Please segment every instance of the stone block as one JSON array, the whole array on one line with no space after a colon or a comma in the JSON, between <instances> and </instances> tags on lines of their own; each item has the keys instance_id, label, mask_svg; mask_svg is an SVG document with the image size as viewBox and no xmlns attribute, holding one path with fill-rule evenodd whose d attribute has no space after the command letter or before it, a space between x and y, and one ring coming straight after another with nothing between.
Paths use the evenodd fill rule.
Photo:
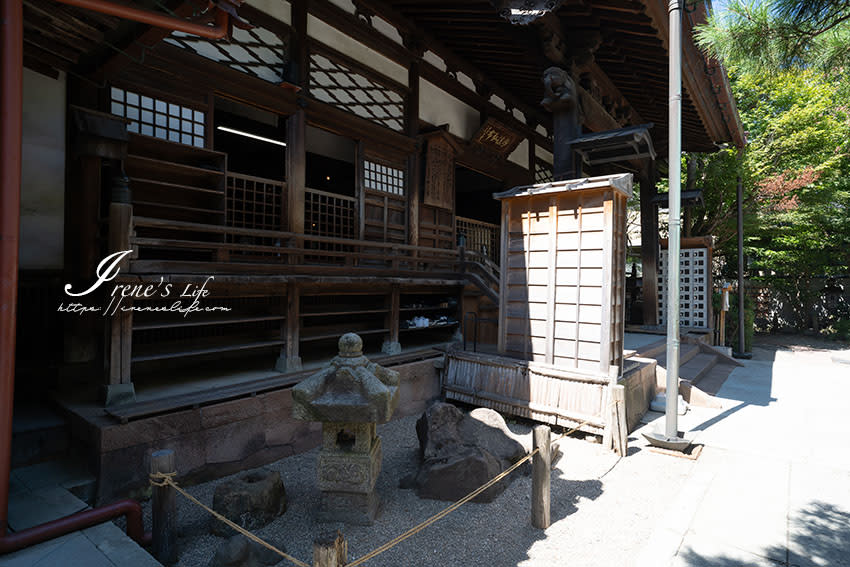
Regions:
<instances>
[{"instance_id":1,"label":"stone block","mask_svg":"<svg viewBox=\"0 0 850 567\"><path fill-rule=\"evenodd\" d=\"M286 412L289 419L292 419L291 415L292 397L290 389L283 389L270 392L257 396L263 406L263 413L268 414L282 412Z\"/></svg>"},{"instance_id":2,"label":"stone block","mask_svg":"<svg viewBox=\"0 0 850 567\"><path fill-rule=\"evenodd\" d=\"M126 424L108 426L101 429L100 444L100 451L105 452L146 443L153 443L176 436L201 430L199 410L186 410L169 414L133 421Z\"/></svg>"},{"instance_id":3,"label":"stone block","mask_svg":"<svg viewBox=\"0 0 850 567\"><path fill-rule=\"evenodd\" d=\"M323 491L333 491L365 493L373 491L375 485L381 469L382 449L380 438L375 438L370 452L363 453L328 451L324 450L319 454L318 469L318 488Z\"/></svg>"},{"instance_id":4,"label":"stone block","mask_svg":"<svg viewBox=\"0 0 850 567\"><path fill-rule=\"evenodd\" d=\"M287 504L285 488L278 471L256 470L217 486L213 498L213 509L247 530L254 530L264 526L285 512ZM224 536L233 533L232 529L222 522L213 518L210 525L213 533Z\"/></svg>"},{"instance_id":5,"label":"stone block","mask_svg":"<svg viewBox=\"0 0 850 567\"><path fill-rule=\"evenodd\" d=\"M373 525L380 508L380 498L374 490L368 493L322 492L319 510L317 516L319 522L343 522L356 525Z\"/></svg>"},{"instance_id":6,"label":"stone block","mask_svg":"<svg viewBox=\"0 0 850 567\"><path fill-rule=\"evenodd\" d=\"M201 426L205 429L212 428L231 423L259 416L263 413L263 404L255 397L248 397L208 406L200 408L201 422Z\"/></svg>"},{"instance_id":7,"label":"stone block","mask_svg":"<svg viewBox=\"0 0 850 567\"><path fill-rule=\"evenodd\" d=\"M204 431L204 445L206 449L206 463L210 464L240 460L244 459L250 455L263 449L265 445L265 431L263 418L260 416L225 425Z\"/></svg>"}]
</instances>

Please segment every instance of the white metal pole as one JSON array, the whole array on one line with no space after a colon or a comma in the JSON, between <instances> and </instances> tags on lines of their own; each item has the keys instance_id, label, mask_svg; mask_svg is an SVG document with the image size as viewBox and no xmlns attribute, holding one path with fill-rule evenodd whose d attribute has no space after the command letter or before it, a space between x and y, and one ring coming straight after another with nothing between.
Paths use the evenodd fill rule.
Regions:
<instances>
[{"instance_id":1,"label":"white metal pole","mask_svg":"<svg viewBox=\"0 0 850 567\"><path fill-rule=\"evenodd\" d=\"M667 369L666 392L666 424L665 433L667 437L678 438L677 410L678 405L679 353L679 290L680 273L681 145L681 56L682 16L680 0L669 0L668 8L669 14L669 144L668 153L669 175L669 213L667 319Z\"/></svg>"}]
</instances>

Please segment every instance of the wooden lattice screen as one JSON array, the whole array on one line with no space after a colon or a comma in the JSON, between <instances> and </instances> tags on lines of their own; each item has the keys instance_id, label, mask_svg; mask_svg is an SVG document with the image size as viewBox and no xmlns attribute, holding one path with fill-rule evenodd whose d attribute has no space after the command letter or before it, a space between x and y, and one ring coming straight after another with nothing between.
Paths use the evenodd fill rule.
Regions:
<instances>
[{"instance_id":1,"label":"wooden lattice screen","mask_svg":"<svg viewBox=\"0 0 850 567\"><path fill-rule=\"evenodd\" d=\"M304 231L306 235L324 236L345 239L357 239L357 207L355 198L313 189L305 189L305 220ZM305 244L318 250L331 251L352 251L353 247L343 243L325 243L314 242ZM339 259L325 256L315 256L312 261L334 262Z\"/></svg>"},{"instance_id":2,"label":"wooden lattice screen","mask_svg":"<svg viewBox=\"0 0 850 567\"><path fill-rule=\"evenodd\" d=\"M456 232L459 246L461 237L464 237L464 242L466 250L482 254L491 261L498 264L500 259L500 226L498 225L462 217L456 217Z\"/></svg>"},{"instance_id":3,"label":"wooden lattice screen","mask_svg":"<svg viewBox=\"0 0 850 567\"><path fill-rule=\"evenodd\" d=\"M314 51L310 53L310 72L309 76L310 94L320 101L334 105L348 112L399 132L404 130L404 97L400 89L388 80L378 77L374 73L358 67L356 62L343 61L343 56L324 50L320 52Z\"/></svg>"},{"instance_id":4,"label":"wooden lattice screen","mask_svg":"<svg viewBox=\"0 0 850 567\"><path fill-rule=\"evenodd\" d=\"M233 227L279 231L283 229L283 205L286 201L286 184L282 182L241 174L229 172L227 177L226 192L226 224ZM273 246L280 246L284 244L272 238L251 237L249 244ZM271 253L260 253L260 255L271 255Z\"/></svg>"},{"instance_id":5,"label":"wooden lattice screen","mask_svg":"<svg viewBox=\"0 0 850 567\"><path fill-rule=\"evenodd\" d=\"M405 193L405 171L403 165L384 163L373 158L364 160L363 166L364 208L364 239L385 242L405 243L407 239L407 211Z\"/></svg>"},{"instance_id":6,"label":"wooden lattice screen","mask_svg":"<svg viewBox=\"0 0 850 567\"><path fill-rule=\"evenodd\" d=\"M164 41L236 70L273 83L279 83L287 79L285 72L290 60L290 33L286 26L244 5L240 10L240 15L245 14L255 27L247 31L233 26L231 39L213 41L177 31L168 36Z\"/></svg>"},{"instance_id":7,"label":"wooden lattice screen","mask_svg":"<svg viewBox=\"0 0 850 567\"><path fill-rule=\"evenodd\" d=\"M553 181L553 166L539 159L535 161L535 183L547 183Z\"/></svg>"}]
</instances>

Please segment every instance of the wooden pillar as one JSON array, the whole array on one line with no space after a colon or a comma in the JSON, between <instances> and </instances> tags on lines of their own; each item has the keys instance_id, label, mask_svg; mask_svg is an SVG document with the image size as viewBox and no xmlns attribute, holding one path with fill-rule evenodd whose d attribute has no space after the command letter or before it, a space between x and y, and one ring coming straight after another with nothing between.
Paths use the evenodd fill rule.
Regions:
<instances>
[{"instance_id":1,"label":"wooden pillar","mask_svg":"<svg viewBox=\"0 0 850 567\"><path fill-rule=\"evenodd\" d=\"M390 301L387 325L389 332L388 338L384 342L382 346L382 352L386 354L401 354L401 347L399 337L400 303L400 288L399 284L392 284L389 300Z\"/></svg>"},{"instance_id":2,"label":"wooden pillar","mask_svg":"<svg viewBox=\"0 0 850 567\"><path fill-rule=\"evenodd\" d=\"M108 370L107 383L104 389L104 401L107 406L135 401L135 393L131 375L132 313L128 308L132 306L132 301L125 300L116 308L110 307L107 343ZM116 171L111 187L111 202L109 208L109 224L108 249L112 254L131 249L130 240L132 228L132 216L133 212L128 179L122 171ZM118 263L119 270L124 273L129 272L129 254Z\"/></svg>"},{"instance_id":3,"label":"wooden pillar","mask_svg":"<svg viewBox=\"0 0 850 567\"><path fill-rule=\"evenodd\" d=\"M550 505L551 459L551 442L549 425L538 425L533 428L533 448L540 450L532 457L532 526L544 530L550 526Z\"/></svg>"},{"instance_id":4,"label":"wooden pillar","mask_svg":"<svg viewBox=\"0 0 850 567\"><path fill-rule=\"evenodd\" d=\"M177 526L176 507L176 493L173 487L169 485L163 486L154 486L152 496L152 551L155 558L160 562L166 565L172 565L178 561L176 530ZM151 456L150 471L152 475L163 474L172 475L176 472L175 455L174 450L157 450Z\"/></svg>"},{"instance_id":5,"label":"wooden pillar","mask_svg":"<svg viewBox=\"0 0 850 567\"><path fill-rule=\"evenodd\" d=\"M296 282L288 282L286 301L287 307L285 324L286 326L284 344L277 362L274 368L279 372L285 373L298 371L302 369L302 364L300 356L300 288Z\"/></svg>"},{"instance_id":6,"label":"wooden pillar","mask_svg":"<svg viewBox=\"0 0 850 567\"><path fill-rule=\"evenodd\" d=\"M658 230L657 207L652 201L656 194L656 177L655 162L650 160L640 177L641 235L643 317L643 325L653 326L658 324L658 291L657 272L659 254L658 245Z\"/></svg>"},{"instance_id":7,"label":"wooden pillar","mask_svg":"<svg viewBox=\"0 0 850 567\"><path fill-rule=\"evenodd\" d=\"M287 207L289 212L288 219L288 231L304 235L304 198L306 178L306 113L302 108L287 119L287 149L286 156L288 195Z\"/></svg>"},{"instance_id":8,"label":"wooden pillar","mask_svg":"<svg viewBox=\"0 0 850 567\"><path fill-rule=\"evenodd\" d=\"M286 162L287 188L288 231L300 234L304 234L304 191L306 180L306 114L300 103L305 99L299 98L299 109L286 120L287 135ZM307 95L309 88L309 51L307 35L307 0L292 0L291 5L292 32L291 37L291 81L302 88L301 95ZM291 262L294 258L297 263L297 258L290 257ZM297 247L302 247L300 241Z\"/></svg>"},{"instance_id":9,"label":"wooden pillar","mask_svg":"<svg viewBox=\"0 0 850 567\"><path fill-rule=\"evenodd\" d=\"M421 171L419 149L418 144L413 154L408 157L407 199L408 205L408 236L407 241L410 245L419 246L419 222L421 194ZM409 65L408 78L409 95L407 101L405 120L406 124L406 132L408 136L415 138L419 132L420 60L415 60Z\"/></svg>"}]
</instances>

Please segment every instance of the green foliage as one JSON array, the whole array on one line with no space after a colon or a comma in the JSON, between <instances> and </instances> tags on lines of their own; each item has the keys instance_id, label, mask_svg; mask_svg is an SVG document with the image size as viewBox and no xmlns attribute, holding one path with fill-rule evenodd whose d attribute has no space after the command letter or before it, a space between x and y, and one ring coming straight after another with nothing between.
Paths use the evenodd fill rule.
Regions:
<instances>
[{"instance_id":1,"label":"green foliage","mask_svg":"<svg viewBox=\"0 0 850 567\"><path fill-rule=\"evenodd\" d=\"M846 66L850 59L850 0L730 0L725 9L715 12L706 24L696 28L697 43L710 55L722 61L728 66L743 72L770 72L815 67L829 72Z\"/></svg>"},{"instance_id":2,"label":"green foliage","mask_svg":"<svg viewBox=\"0 0 850 567\"><path fill-rule=\"evenodd\" d=\"M736 244L735 177L740 174L743 180L745 201L745 248L749 276L765 282L778 302L791 306L795 317L790 323L801 329L808 328L814 308L821 298L814 290L813 278L850 273L850 101L850 79L840 75L828 75L811 69L768 73L741 72L732 74L732 83L742 121L748 133L749 144L741 155L727 151L705 156L690 156L698 162L696 186L705 188L705 207L693 211L693 234L714 234L718 236L718 254L727 258L723 276L730 279L737 277Z\"/></svg>"},{"instance_id":3,"label":"green foliage","mask_svg":"<svg viewBox=\"0 0 850 567\"><path fill-rule=\"evenodd\" d=\"M738 302L738 297L737 293L730 293L730 308L725 317L725 346L731 346L736 352L739 347L738 331L739 327ZM751 348L754 334L754 307L752 301L749 297L745 297L744 326L745 352L751 352ZM712 298L714 313L719 313L720 309L721 297L721 293L714 293Z\"/></svg>"}]
</instances>

